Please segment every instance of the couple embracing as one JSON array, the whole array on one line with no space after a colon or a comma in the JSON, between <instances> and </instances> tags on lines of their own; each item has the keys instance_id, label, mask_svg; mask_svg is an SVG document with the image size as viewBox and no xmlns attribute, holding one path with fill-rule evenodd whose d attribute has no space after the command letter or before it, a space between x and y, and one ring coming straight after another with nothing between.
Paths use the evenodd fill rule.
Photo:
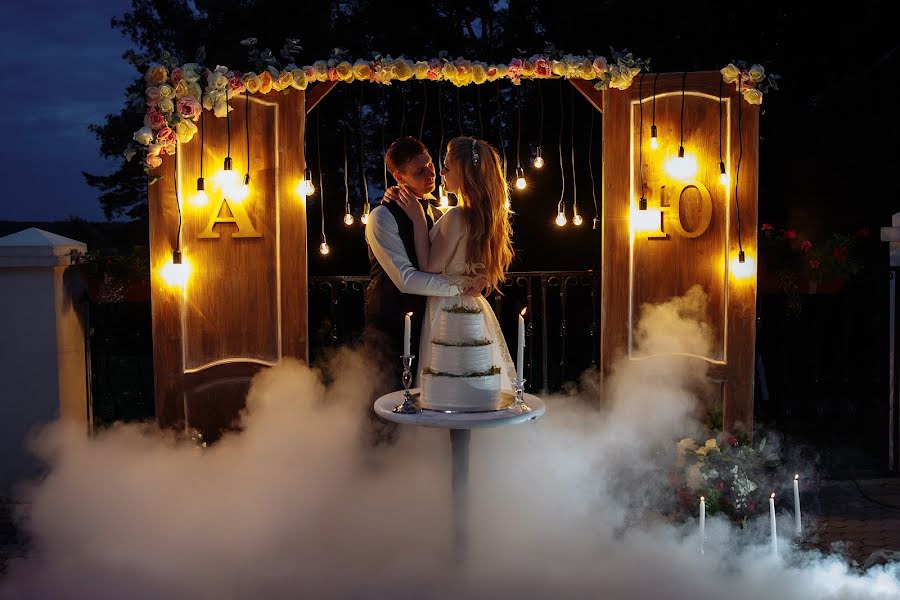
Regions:
<instances>
[{"instance_id":1,"label":"couple embracing","mask_svg":"<svg viewBox=\"0 0 900 600\"><path fill-rule=\"evenodd\" d=\"M457 137L450 141L441 174L445 191L456 194L459 203L442 214L429 204L436 181L434 165L426 147L417 138L405 137L393 142L386 156L387 166L398 185L387 189L383 203L370 212L366 233L371 270L371 280L366 292L366 334L389 377L390 391L400 389L400 361L405 314L412 312L412 354L416 355L415 368L417 385L423 368L428 365L432 322L441 306L464 305L481 308L485 319L485 331L494 344L494 364L501 367L501 383L508 389L515 370L496 317L481 291L490 292L502 283L513 256L508 206L509 192L498 154L488 142L468 137Z\"/></svg>"}]
</instances>

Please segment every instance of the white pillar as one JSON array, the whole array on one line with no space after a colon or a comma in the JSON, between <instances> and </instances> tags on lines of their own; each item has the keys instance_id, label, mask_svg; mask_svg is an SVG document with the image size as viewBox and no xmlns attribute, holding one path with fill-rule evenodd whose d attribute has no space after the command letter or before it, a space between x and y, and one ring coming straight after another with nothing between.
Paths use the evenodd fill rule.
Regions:
<instances>
[{"instance_id":1,"label":"white pillar","mask_svg":"<svg viewBox=\"0 0 900 600\"><path fill-rule=\"evenodd\" d=\"M889 243L889 257L891 269L891 279L889 285L889 316L890 346L889 359L890 363L889 376L889 407L888 414L889 442L889 455L888 464L890 472L896 470L895 458L896 452L895 447L897 443L895 436L896 423L898 415L895 409L898 389L898 374L895 369L896 361L895 353L896 345L895 333L896 329L896 304L897 270L900 265L900 212L892 215L892 227L881 227L881 240Z\"/></svg>"},{"instance_id":2,"label":"white pillar","mask_svg":"<svg viewBox=\"0 0 900 600\"><path fill-rule=\"evenodd\" d=\"M85 363L85 331L76 305L82 288L80 278L73 270L65 271L72 263L72 252L86 252L87 248L83 243L35 228L0 238L0 494L10 494L16 481L35 474L38 464L27 450L27 437L43 425L61 418L72 420L88 431L88 400Z\"/></svg>"}]
</instances>

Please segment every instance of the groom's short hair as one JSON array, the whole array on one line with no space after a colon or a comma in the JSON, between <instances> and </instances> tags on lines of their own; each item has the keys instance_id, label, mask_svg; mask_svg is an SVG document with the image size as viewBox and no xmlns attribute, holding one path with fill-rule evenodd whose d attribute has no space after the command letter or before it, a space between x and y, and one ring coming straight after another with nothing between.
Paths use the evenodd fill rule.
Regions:
<instances>
[{"instance_id":1,"label":"groom's short hair","mask_svg":"<svg viewBox=\"0 0 900 600\"><path fill-rule=\"evenodd\" d=\"M387 152L385 158L388 169L391 173L401 170L409 161L418 156L428 152L427 147L419 140L410 136L406 136L398 139L392 143Z\"/></svg>"}]
</instances>

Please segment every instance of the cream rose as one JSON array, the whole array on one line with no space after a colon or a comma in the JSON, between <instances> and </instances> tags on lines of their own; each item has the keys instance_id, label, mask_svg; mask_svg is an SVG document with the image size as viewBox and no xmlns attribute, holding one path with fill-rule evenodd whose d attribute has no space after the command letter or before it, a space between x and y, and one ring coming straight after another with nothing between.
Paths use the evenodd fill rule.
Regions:
<instances>
[{"instance_id":1,"label":"cream rose","mask_svg":"<svg viewBox=\"0 0 900 600\"><path fill-rule=\"evenodd\" d=\"M260 91L261 82L258 76L254 73L250 72L243 75L243 82L246 88L249 92L254 94Z\"/></svg>"},{"instance_id":2,"label":"cream rose","mask_svg":"<svg viewBox=\"0 0 900 600\"><path fill-rule=\"evenodd\" d=\"M308 87L308 83L304 69L296 68L291 71L292 81L292 86L299 90L304 90Z\"/></svg>"},{"instance_id":3,"label":"cream rose","mask_svg":"<svg viewBox=\"0 0 900 600\"><path fill-rule=\"evenodd\" d=\"M734 83L740 75L740 70L733 63L729 63L727 66L720 70L720 74L721 73L726 84L727 83Z\"/></svg>"},{"instance_id":4,"label":"cream rose","mask_svg":"<svg viewBox=\"0 0 900 600\"><path fill-rule=\"evenodd\" d=\"M405 59L399 59L395 61L394 68L394 74L397 79L401 81L407 81L414 75L414 66L412 62Z\"/></svg>"},{"instance_id":5,"label":"cream rose","mask_svg":"<svg viewBox=\"0 0 900 600\"><path fill-rule=\"evenodd\" d=\"M174 97L174 91L172 87L165 84L160 86L159 85L160 99L170 99Z\"/></svg>"},{"instance_id":6,"label":"cream rose","mask_svg":"<svg viewBox=\"0 0 900 600\"><path fill-rule=\"evenodd\" d=\"M201 78L203 71L203 67L196 63L186 63L182 67L184 78L187 82L192 83L197 82Z\"/></svg>"},{"instance_id":7,"label":"cream rose","mask_svg":"<svg viewBox=\"0 0 900 600\"><path fill-rule=\"evenodd\" d=\"M419 80L424 80L428 78L429 64L425 61L417 61L414 66L414 70L415 78Z\"/></svg>"},{"instance_id":8,"label":"cream rose","mask_svg":"<svg viewBox=\"0 0 900 600\"><path fill-rule=\"evenodd\" d=\"M261 94L265 94L269 93L272 89L273 83L273 79L271 74L267 71L262 71L259 75L260 86L259 91Z\"/></svg>"},{"instance_id":9,"label":"cream rose","mask_svg":"<svg viewBox=\"0 0 900 600\"><path fill-rule=\"evenodd\" d=\"M162 160L160 156L156 155L148 155L145 160L146 165L150 168L157 168L162 165Z\"/></svg>"},{"instance_id":10,"label":"cream rose","mask_svg":"<svg viewBox=\"0 0 900 600\"><path fill-rule=\"evenodd\" d=\"M487 74L486 67L488 66L481 62L472 64L472 77L475 84L480 84L484 83L487 79Z\"/></svg>"},{"instance_id":11,"label":"cream rose","mask_svg":"<svg viewBox=\"0 0 900 600\"><path fill-rule=\"evenodd\" d=\"M756 105L760 105L763 100L763 94L759 90L755 88L751 88L743 91L742 93L743 97L749 104Z\"/></svg>"},{"instance_id":12,"label":"cream rose","mask_svg":"<svg viewBox=\"0 0 900 600\"><path fill-rule=\"evenodd\" d=\"M180 99L185 97L190 96L189 89L190 84L184 80L180 80L175 86L173 91L176 99Z\"/></svg>"},{"instance_id":13,"label":"cream rose","mask_svg":"<svg viewBox=\"0 0 900 600\"><path fill-rule=\"evenodd\" d=\"M168 77L168 70L163 65L155 65L149 68L145 75L145 79L150 85L157 86L165 82Z\"/></svg>"},{"instance_id":14,"label":"cream rose","mask_svg":"<svg viewBox=\"0 0 900 600\"><path fill-rule=\"evenodd\" d=\"M327 75L328 67L326 61L316 61L312 65L316 80L322 82L327 80Z\"/></svg>"},{"instance_id":15,"label":"cream rose","mask_svg":"<svg viewBox=\"0 0 900 600\"><path fill-rule=\"evenodd\" d=\"M170 98L165 98L160 100L158 106L159 110L165 113L173 113L175 106L173 100Z\"/></svg>"},{"instance_id":16,"label":"cream rose","mask_svg":"<svg viewBox=\"0 0 900 600\"><path fill-rule=\"evenodd\" d=\"M145 90L146 100L147 106L157 106L161 97L161 93L159 87L152 86Z\"/></svg>"},{"instance_id":17,"label":"cream rose","mask_svg":"<svg viewBox=\"0 0 900 600\"><path fill-rule=\"evenodd\" d=\"M370 62L360 59L354 63L353 68L353 73L356 80L363 81L368 81L371 73L371 67Z\"/></svg>"},{"instance_id":18,"label":"cream rose","mask_svg":"<svg viewBox=\"0 0 900 600\"><path fill-rule=\"evenodd\" d=\"M336 67L338 80L344 82L348 82L353 81L354 77L353 66L347 61L340 61Z\"/></svg>"},{"instance_id":19,"label":"cream rose","mask_svg":"<svg viewBox=\"0 0 900 600\"><path fill-rule=\"evenodd\" d=\"M232 110L228 105L223 97L215 102L213 109L214 115L219 118L225 117L230 110Z\"/></svg>"}]
</instances>

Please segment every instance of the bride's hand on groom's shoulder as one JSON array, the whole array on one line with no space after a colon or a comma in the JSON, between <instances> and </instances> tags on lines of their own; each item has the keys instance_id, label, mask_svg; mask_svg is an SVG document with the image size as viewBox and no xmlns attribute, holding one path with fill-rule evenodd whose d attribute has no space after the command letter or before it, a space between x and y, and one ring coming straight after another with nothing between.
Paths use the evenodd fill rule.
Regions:
<instances>
[{"instance_id":1,"label":"bride's hand on groom's shoulder","mask_svg":"<svg viewBox=\"0 0 900 600\"><path fill-rule=\"evenodd\" d=\"M418 221L425 223L426 220L424 211L416 196L406 188L402 186L392 186L387 189L382 202L394 202L402 208L405 213L414 223Z\"/></svg>"},{"instance_id":2,"label":"bride's hand on groom's shoulder","mask_svg":"<svg viewBox=\"0 0 900 600\"><path fill-rule=\"evenodd\" d=\"M386 204L390 202L397 202L399 199L399 186L389 186L386 190L381 202L382 204Z\"/></svg>"}]
</instances>

